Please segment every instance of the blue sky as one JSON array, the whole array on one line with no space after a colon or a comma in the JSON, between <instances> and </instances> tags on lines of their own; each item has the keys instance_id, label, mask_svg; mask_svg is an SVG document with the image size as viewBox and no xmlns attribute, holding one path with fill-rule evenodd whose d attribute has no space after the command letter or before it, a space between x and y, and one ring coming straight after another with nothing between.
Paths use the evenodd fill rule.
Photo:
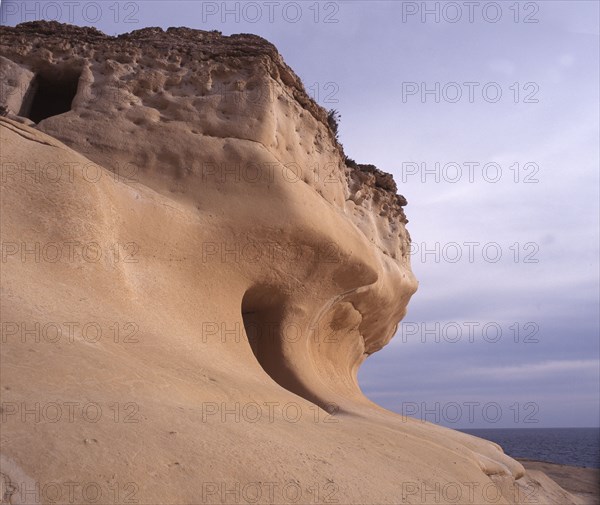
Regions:
<instances>
[{"instance_id":1,"label":"blue sky","mask_svg":"<svg viewBox=\"0 0 600 505\"><path fill-rule=\"evenodd\" d=\"M95 26L110 35L149 26L181 26L232 33L256 33L273 42L321 105L341 111L340 136L348 156L392 173L409 202L407 212L414 245L413 269L421 284L397 336L386 349L370 357L360 371L361 386L368 396L385 407L456 428L599 426L599 415L599 87L599 3L594 1L480 2L470 10L465 2L338 1L334 2L204 2L200 1L80 2L11 2L1 1L2 24L44 18Z\"/></svg>"}]
</instances>

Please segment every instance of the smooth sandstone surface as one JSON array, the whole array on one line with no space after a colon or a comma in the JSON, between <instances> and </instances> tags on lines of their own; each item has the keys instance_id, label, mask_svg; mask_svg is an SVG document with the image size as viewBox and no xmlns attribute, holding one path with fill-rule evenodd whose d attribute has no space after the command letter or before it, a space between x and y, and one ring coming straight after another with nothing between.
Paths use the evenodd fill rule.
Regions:
<instances>
[{"instance_id":1,"label":"smooth sandstone surface","mask_svg":"<svg viewBox=\"0 0 600 505\"><path fill-rule=\"evenodd\" d=\"M341 503L345 504L524 503L533 495L539 503L563 505L579 501L548 478L534 480L495 443L385 411L361 394L356 378L359 364L390 341L418 284L411 271L404 204L391 177L370 166L348 166L324 110L308 97L302 84L271 44L255 35L223 36L216 32L150 28L111 38L93 29L42 22L0 28L2 101L8 115L0 119L2 170L1 219L2 240L1 471L2 498L7 503L26 503L32 488L42 503L67 503L71 492L79 502L114 503ZM71 86L75 95L67 111L33 122L30 118L50 113L39 103L45 92L57 105Z\"/></svg>"}]
</instances>

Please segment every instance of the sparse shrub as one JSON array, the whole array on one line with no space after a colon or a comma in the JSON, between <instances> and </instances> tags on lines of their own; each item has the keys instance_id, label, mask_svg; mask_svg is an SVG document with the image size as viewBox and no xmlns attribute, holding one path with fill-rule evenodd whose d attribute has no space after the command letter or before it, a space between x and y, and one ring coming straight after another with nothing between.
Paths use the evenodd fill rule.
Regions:
<instances>
[{"instance_id":1,"label":"sparse shrub","mask_svg":"<svg viewBox=\"0 0 600 505\"><path fill-rule=\"evenodd\" d=\"M359 167L355 160L347 156L345 156L345 165L351 168L358 169Z\"/></svg>"},{"instance_id":2,"label":"sparse shrub","mask_svg":"<svg viewBox=\"0 0 600 505\"><path fill-rule=\"evenodd\" d=\"M338 141L339 139L338 137L339 123L341 119L341 114L335 109L329 109L327 117L328 124L330 128L334 134L335 140Z\"/></svg>"}]
</instances>

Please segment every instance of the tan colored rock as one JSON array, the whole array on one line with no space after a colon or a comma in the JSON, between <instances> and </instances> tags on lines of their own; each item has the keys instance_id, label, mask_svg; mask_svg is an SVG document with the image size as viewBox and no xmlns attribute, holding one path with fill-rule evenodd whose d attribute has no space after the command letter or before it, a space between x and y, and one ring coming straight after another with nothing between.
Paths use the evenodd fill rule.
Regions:
<instances>
[{"instance_id":1,"label":"tan colored rock","mask_svg":"<svg viewBox=\"0 0 600 505\"><path fill-rule=\"evenodd\" d=\"M2 151L2 369L2 482L5 501L21 504L24 491L39 485L40 502L49 503L59 490L64 504L71 488L78 503L90 502L98 489L105 503L120 503L131 497L141 503L341 503L345 504L450 503L465 503L519 503L522 490L534 485L521 464L506 456L497 444L385 411L362 396L355 374L364 359L390 341L417 285L410 269L403 204L390 177L370 166L348 167L327 121L327 113L307 96L301 83L270 43L251 35L230 36L185 29L146 29L113 38L94 30L51 23L30 23L13 28L1 27L3 64L14 83L5 104L13 112L0 120ZM37 121L35 127L20 123L16 113L38 118L50 112L36 94L55 96L54 107L68 110ZM542 503L563 503L566 495L548 478L536 492ZM74 82L72 103L67 92Z\"/></svg>"}]
</instances>

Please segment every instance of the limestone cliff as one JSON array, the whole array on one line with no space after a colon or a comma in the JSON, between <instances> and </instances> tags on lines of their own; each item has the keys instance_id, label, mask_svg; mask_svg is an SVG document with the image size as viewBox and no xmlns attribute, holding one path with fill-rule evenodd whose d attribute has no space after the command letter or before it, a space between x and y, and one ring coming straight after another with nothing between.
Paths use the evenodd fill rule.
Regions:
<instances>
[{"instance_id":1,"label":"limestone cliff","mask_svg":"<svg viewBox=\"0 0 600 505\"><path fill-rule=\"evenodd\" d=\"M363 397L355 377L362 361L390 341L416 287L409 262L404 200L391 177L372 166L349 163L328 122L327 112L315 103L272 44L254 35L230 35L179 28L149 28L112 38L92 29L40 22L1 28L1 102L7 117L0 118L2 149L2 470L5 496L16 504L25 486L78 483L79 502L92 501L83 490L95 483L105 498L115 489L144 503L455 503L459 491L465 503L516 503L532 489L548 503L568 503L572 498L551 483L537 489L520 464L504 455L496 444L386 412ZM90 421L89 404L97 415Z\"/></svg>"}]
</instances>

